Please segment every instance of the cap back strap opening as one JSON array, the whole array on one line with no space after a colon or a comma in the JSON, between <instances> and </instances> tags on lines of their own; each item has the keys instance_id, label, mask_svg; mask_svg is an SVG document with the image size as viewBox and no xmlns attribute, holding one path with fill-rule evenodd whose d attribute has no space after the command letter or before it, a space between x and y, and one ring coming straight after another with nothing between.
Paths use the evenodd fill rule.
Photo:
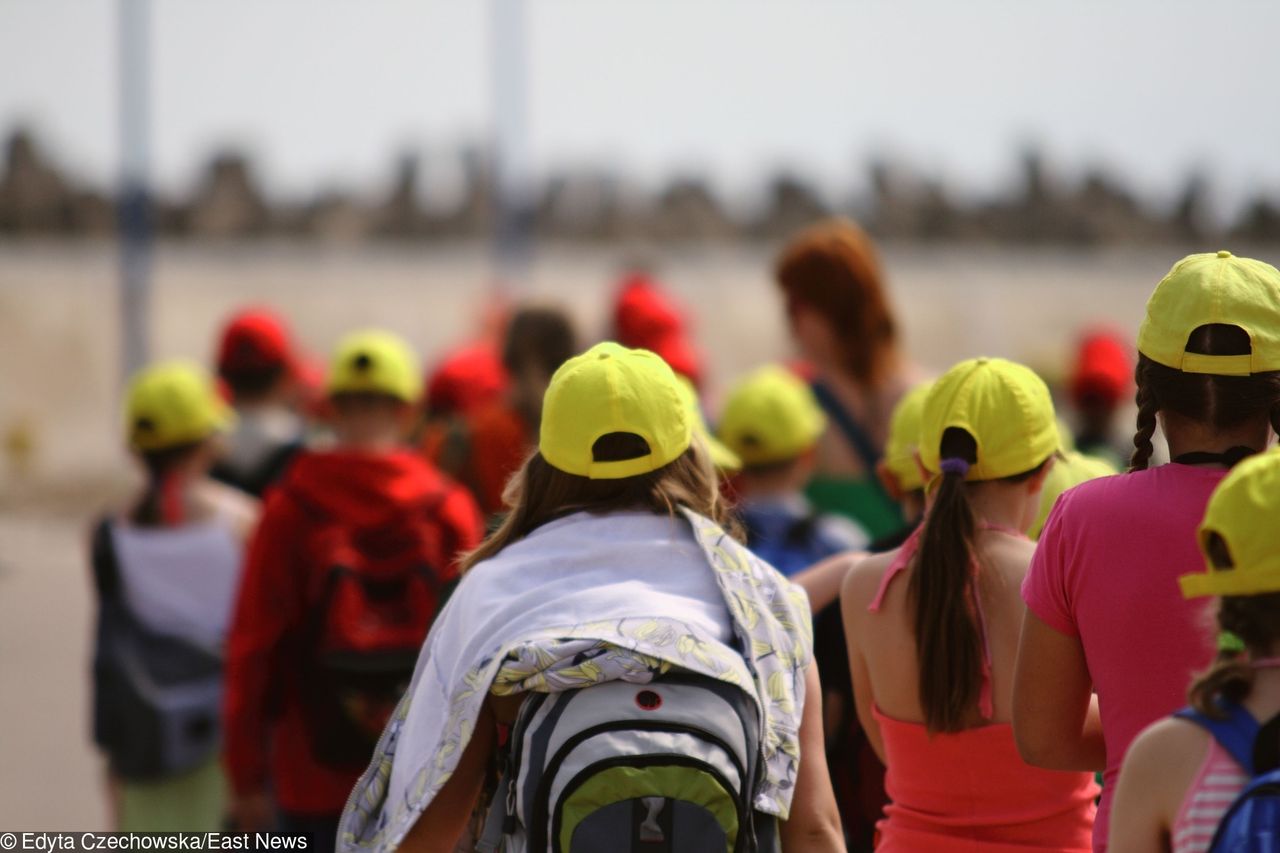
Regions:
<instances>
[{"instance_id":1,"label":"cap back strap opening","mask_svg":"<svg viewBox=\"0 0 1280 853\"><path fill-rule=\"evenodd\" d=\"M1222 323L1211 323L1199 326L1190 333L1181 361L1181 370L1185 372L1231 376L1247 376L1253 372L1253 346L1252 337L1248 330L1236 324Z\"/></svg>"},{"instance_id":2,"label":"cap back strap opening","mask_svg":"<svg viewBox=\"0 0 1280 853\"><path fill-rule=\"evenodd\" d=\"M1230 552L1230 548L1224 537L1215 530L1206 530L1202 533L1204 545L1204 549L1212 566L1216 571L1231 570L1235 568L1235 562Z\"/></svg>"},{"instance_id":3,"label":"cap back strap opening","mask_svg":"<svg viewBox=\"0 0 1280 853\"><path fill-rule=\"evenodd\" d=\"M599 463L634 460L650 456L653 451L648 441L638 434L626 432L612 432L599 437L592 445L592 457L594 462Z\"/></svg>"}]
</instances>

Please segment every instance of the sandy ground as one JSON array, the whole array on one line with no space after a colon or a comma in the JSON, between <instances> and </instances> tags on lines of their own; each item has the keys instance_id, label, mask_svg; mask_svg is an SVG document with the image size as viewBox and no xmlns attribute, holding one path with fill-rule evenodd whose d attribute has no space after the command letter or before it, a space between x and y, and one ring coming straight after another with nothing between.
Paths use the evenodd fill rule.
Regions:
<instances>
[{"instance_id":1,"label":"sandy ground","mask_svg":"<svg viewBox=\"0 0 1280 853\"><path fill-rule=\"evenodd\" d=\"M0 434L7 448L13 436L30 436L34 444L20 465L11 454L0 454L0 829L92 829L106 826L100 765L88 741L87 673L91 618L84 540L90 518L129 487L129 467L118 441L118 328L114 284L117 258L110 246L0 245ZM220 247L162 246L156 256L152 326L154 355L209 358L217 326L232 309L247 302L266 302L286 312L305 346L323 353L344 330L380 324L407 335L428 358L465 339L488 295L489 269L480 246L447 250L320 248L280 245ZM1133 332L1152 287L1183 251L1142 249L1083 254L1051 250L901 249L887 251L887 263L909 350L923 365L936 370L961 357L985 353L1024 359L1051 376L1059 372L1079 327L1103 321ZM698 317L697 333L709 359L713 396L735 373L789 352L778 299L768 280L770 252L707 248L665 256L662 277ZM581 322L584 336L602 334L617 254L553 249L540 254L525 292L563 305Z\"/></svg>"},{"instance_id":2,"label":"sandy ground","mask_svg":"<svg viewBox=\"0 0 1280 853\"><path fill-rule=\"evenodd\" d=\"M49 513L7 512L0 515L0 732L0 827L7 829L73 830L106 828L107 820L101 765L89 742L87 678L91 624L90 593L82 551L83 520Z\"/></svg>"}]
</instances>

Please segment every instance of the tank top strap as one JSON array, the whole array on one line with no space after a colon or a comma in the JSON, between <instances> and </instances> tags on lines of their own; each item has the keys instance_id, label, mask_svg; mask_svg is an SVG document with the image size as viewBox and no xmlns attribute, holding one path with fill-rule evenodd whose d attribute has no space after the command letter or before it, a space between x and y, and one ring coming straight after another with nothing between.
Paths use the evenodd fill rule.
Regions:
<instances>
[{"instance_id":1,"label":"tank top strap","mask_svg":"<svg viewBox=\"0 0 1280 853\"><path fill-rule=\"evenodd\" d=\"M975 555L970 562L970 569L974 582L970 587L974 611L983 651L979 700L979 712L983 718L989 720L994 717L994 704L992 680L992 657L986 615L976 581L980 567ZM906 567L918 551L923 528L921 524L901 547L896 557L882 576L876 595L868 607L868 612L878 612L891 583ZM994 531L1021 538L1026 538L1024 533L1005 525L982 521L978 524L981 529Z\"/></svg>"},{"instance_id":2,"label":"tank top strap","mask_svg":"<svg viewBox=\"0 0 1280 853\"><path fill-rule=\"evenodd\" d=\"M892 561L882 577L876 595L868 606L868 612L878 612L889 587L892 582L906 567L919 549L919 543L923 530L923 525L919 525L899 549L897 557Z\"/></svg>"},{"instance_id":3,"label":"tank top strap","mask_svg":"<svg viewBox=\"0 0 1280 853\"><path fill-rule=\"evenodd\" d=\"M983 651L981 671L981 683L979 695L979 711L983 719L990 720L994 715L992 676L993 669L988 627L981 595L977 585L978 563L975 557L971 562L971 570L974 582L969 586L973 601L976 620Z\"/></svg>"}]
</instances>

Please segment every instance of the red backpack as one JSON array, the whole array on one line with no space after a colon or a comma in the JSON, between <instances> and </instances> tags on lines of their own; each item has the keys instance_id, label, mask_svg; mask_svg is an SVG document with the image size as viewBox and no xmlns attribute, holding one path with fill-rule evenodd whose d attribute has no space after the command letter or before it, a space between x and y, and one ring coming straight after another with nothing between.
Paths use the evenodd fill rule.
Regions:
<instances>
[{"instance_id":1,"label":"red backpack","mask_svg":"<svg viewBox=\"0 0 1280 853\"><path fill-rule=\"evenodd\" d=\"M306 725L314 754L321 763L337 769L358 770L365 768L381 733L410 682L422 644L448 590L443 573L453 555L446 553L445 532L437 511L445 496L442 492L374 526L357 527L300 503L316 521L307 549L313 582L302 640L302 695Z\"/></svg>"}]
</instances>

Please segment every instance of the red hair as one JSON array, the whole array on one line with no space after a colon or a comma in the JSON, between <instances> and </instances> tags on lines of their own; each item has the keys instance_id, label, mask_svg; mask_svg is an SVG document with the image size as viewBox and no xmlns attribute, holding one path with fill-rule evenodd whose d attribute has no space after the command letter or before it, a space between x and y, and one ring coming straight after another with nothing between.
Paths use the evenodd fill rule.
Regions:
<instances>
[{"instance_id":1,"label":"red hair","mask_svg":"<svg viewBox=\"0 0 1280 853\"><path fill-rule=\"evenodd\" d=\"M896 359L897 325L885 292L879 259L870 238L851 220L831 219L812 226L794 237L780 257L774 274L787 299L789 314L802 305L816 310L830 323L840 345L844 369L862 386L876 385L891 370Z\"/></svg>"}]
</instances>

